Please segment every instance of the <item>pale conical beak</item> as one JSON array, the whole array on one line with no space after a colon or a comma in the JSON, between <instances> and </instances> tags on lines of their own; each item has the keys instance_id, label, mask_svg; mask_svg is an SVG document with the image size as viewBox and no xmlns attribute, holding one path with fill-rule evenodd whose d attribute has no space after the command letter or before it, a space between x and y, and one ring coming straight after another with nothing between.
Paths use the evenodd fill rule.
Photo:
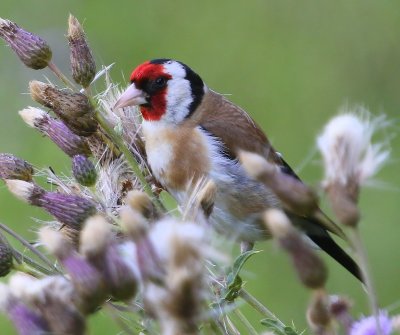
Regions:
<instances>
[{"instance_id":1,"label":"pale conical beak","mask_svg":"<svg viewBox=\"0 0 400 335\"><path fill-rule=\"evenodd\" d=\"M137 89L134 83L132 83L122 94L119 98L114 106L114 109L126 107L131 106L135 106L147 103L146 97L145 93L141 90Z\"/></svg>"}]
</instances>

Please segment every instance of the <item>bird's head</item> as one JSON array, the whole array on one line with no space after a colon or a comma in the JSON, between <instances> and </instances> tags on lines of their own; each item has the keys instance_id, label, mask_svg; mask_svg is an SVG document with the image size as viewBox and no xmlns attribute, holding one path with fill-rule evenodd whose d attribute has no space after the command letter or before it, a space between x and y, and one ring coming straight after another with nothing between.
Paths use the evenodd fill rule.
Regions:
<instances>
[{"instance_id":1,"label":"bird's head","mask_svg":"<svg viewBox=\"0 0 400 335\"><path fill-rule=\"evenodd\" d=\"M121 96L117 102L114 108L121 108L129 106L139 106L141 112L143 117L146 121L159 121L170 123L179 124L189 117L195 110L201 102L206 88L201 78L191 69L181 62L169 59L155 59L144 63L138 66L132 73L130 78L131 84Z\"/></svg>"}]
</instances>

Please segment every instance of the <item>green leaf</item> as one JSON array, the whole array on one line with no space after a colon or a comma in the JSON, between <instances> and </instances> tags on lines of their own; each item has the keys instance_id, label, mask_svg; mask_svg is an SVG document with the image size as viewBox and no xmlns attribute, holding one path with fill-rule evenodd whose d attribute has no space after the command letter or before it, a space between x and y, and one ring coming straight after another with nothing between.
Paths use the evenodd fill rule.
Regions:
<instances>
[{"instance_id":1,"label":"green leaf","mask_svg":"<svg viewBox=\"0 0 400 335\"><path fill-rule=\"evenodd\" d=\"M243 282L239 274L244 265L251 256L255 254L259 253L259 251L248 251L239 255L234 262L234 263L227 276L227 280L226 287L222 293L222 299L229 302L233 302L238 296L240 289L242 288Z\"/></svg>"},{"instance_id":2,"label":"green leaf","mask_svg":"<svg viewBox=\"0 0 400 335\"><path fill-rule=\"evenodd\" d=\"M299 335L299 334L294 328L287 326L283 325L280 321L274 319L268 318L261 320L261 324L265 326L276 334L279 335Z\"/></svg>"}]
</instances>

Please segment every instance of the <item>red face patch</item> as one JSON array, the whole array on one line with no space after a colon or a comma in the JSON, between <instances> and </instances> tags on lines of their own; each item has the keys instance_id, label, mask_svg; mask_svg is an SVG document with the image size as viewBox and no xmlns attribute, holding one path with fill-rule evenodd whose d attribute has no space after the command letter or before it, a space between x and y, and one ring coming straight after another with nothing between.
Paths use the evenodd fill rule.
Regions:
<instances>
[{"instance_id":1,"label":"red face patch","mask_svg":"<svg viewBox=\"0 0 400 335\"><path fill-rule=\"evenodd\" d=\"M157 86L157 80L164 77L165 82L172 77L164 71L164 66L161 64L154 64L149 61L147 61L136 68L132 73L130 79L132 83L134 83L137 88L145 92L148 97L148 103L140 106L140 110L144 119L148 121L158 121L166 111L167 101L166 102L167 89L167 85Z\"/></svg>"}]
</instances>

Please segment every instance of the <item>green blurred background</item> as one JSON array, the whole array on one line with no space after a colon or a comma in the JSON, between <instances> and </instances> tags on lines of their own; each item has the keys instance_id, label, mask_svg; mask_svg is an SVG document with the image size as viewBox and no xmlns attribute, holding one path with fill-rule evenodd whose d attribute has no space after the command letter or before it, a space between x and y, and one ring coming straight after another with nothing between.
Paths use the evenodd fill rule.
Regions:
<instances>
[{"instance_id":1,"label":"green blurred background","mask_svg":"<svg viewBox=\"0 0 400 335\"><path fill-rule=\"evenodd\" d=\"M147 59L164 57L180 59L196 70L210 87L222 93L231 94L231 100L245 108L267 133L274 144L291 164L306 182L316 186L321 176L320 158L315 153L315 137L329 118L344 104L363 104L375 114L386 113L395 125L389 132L397 131L400 103L400 2L367 0L305 1L294 0L202 1L135 1L76 0L62 1L47 0L33 1L1 0L0 16L16 21L19 25L44 37L52 47L55 61L66 73L69 68L69 56L66 44L66 19L71 12L82 21L99 65L116 62L111 73L115 81L122 82L136 65ZM393 312L399 312L400 253L399 249L400 223L398 218L400 177L398 172L399 138L392 141L393 153L391 162L377 177L381 186L362 190L361 205L363 212L362 231L382 307L392 306ZM70 170L68 160L52 143L24 125L16 112L31 103L26 83L32 79L55 78L47 71L35 71L25 68L1 40L0 57L0 152L11 152L41 167L51 165L57 172ZM271 242L257 245L265 252L254 257L246 266L244 275L248 288L287 324L293 322L300 330L306 327L304 314L310 294L299 284L287 259ZM33 217L45 218L42 212L17 201L0 184L0 220L26 236L32 238ZM347 295L354 300L354 316L369 312L361 286L336 263L327 259L330 270L329 292ZM91 334L117 334L120 330L107 318L97 317L92 319ZM3 316L0 320L0 334L15 334L9 323ZM255 325L260 317L250 311L249 316Z\"/></svg>"}]
</instances>

